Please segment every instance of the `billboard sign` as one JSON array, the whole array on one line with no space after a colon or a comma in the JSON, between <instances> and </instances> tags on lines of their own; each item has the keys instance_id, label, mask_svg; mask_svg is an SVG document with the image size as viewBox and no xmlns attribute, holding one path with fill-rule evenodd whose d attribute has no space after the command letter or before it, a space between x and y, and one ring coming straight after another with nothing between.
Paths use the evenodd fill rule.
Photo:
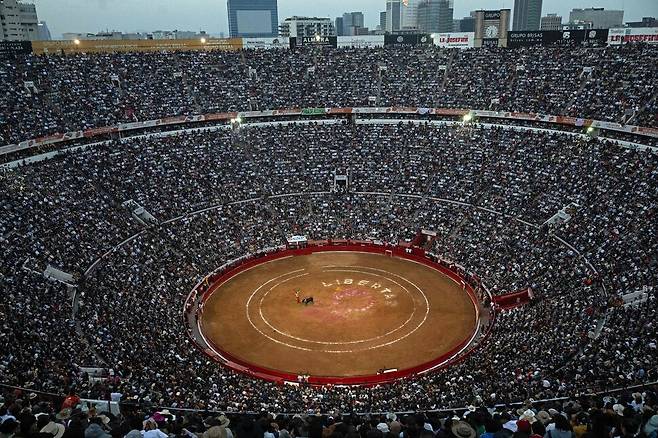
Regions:
<instances>
[{"instance_id":1,"label":"billboard sign","mask_svg":"<svg viewBox=\"0 0 658 438\"><path fill-rule=\"evenodd\" d=\"M433 45L433 41L430 34L388 34L384 36L384 44L387 46L398 46L402 47L423 46L428 46Z\"/></svg>"},{"instance_id":2,"label":"billboard sign","mask_svg":"<svg viewBox=\"0 0 658 438\"><path fill-rule=\"evenodd\" d=\"M614 28L609 30L607 41L608 45L619 45L627 43L640 42L651 44L658 44L658 28L655 27L651 28Z\"/></svg>"},{"instance_id":3,"label":"billboard sign","mask_svg":"<svg viewBox=\"0 0 658 438\"><path fill-rule=\"evenodd\" d=\"M143 52L180 51L198 50L202 51L217 50L242 50L242 38L209 38L205 40L196 39L167 40L80 40L79 44L69 41L56 40L48 41L32 41L32 51L36 54L48 54L56 53L60 54L85 53Z\"/></svg>"},{"instance_id":4,"label":"billboard sign","mask_svg":"<svg viewBox=\"0 0 658 438\"><path fill-rule=\"evenodd\" d=\"M317 36L301 37L290 37L289 42L290 48L294 49L295 47L300 46L332 47L337 47L337 36L327 36L315 35Z\"/></svg>"},{"instance_id":5,"label":"billboard sign","mask_svg":"<svg viewBox=\"0 0 658 438\"><path fill-rule=\"evenodd\" d=\"M584 29L580 30L559 30L537 31L508 31L507 46L512 48L516 47L543 46L557 45L566 46L576 45L584 43L598 43L602 44L606 42L608 38L608 29Z\"/></svg>"},{"instance_id":6,"label":"billboard sign","mask_svg":"<svg viewBox=\"0 0 658 438\"><path fill-rule=\"evenodd\" d=\"M434 34L433 37L434 44L439 47L450 48L470 48L474 47L474 32L457 32L453 33L444 33Z\"/></svg>"},{"instance_id":7,"label":"billboard sign","mask_svg":"<svg viewBox=\"0 0 658 438\"><path fill-rule=\"evenodd\" d=\"M289 41L288 37L273 37L269 38L243 38L243 48L248 49L270 49L289 48Z\"/></svg>"},{"instance_id":8,"label":"billboard sign","mask_svg":"<svg viewBox=\"0 0 658 438\"><path fill-rule=\"evenodd\" d=\"M507 35L507 47L524 47L538 45L544 45L545 31L509 31ZM559 32L558 30L553 32Z\"/></svg>"},{"instance_id":9,"label":"billboard sign","mask_svg":"<svg viewBox=\"0 0 658 438\"><path fill-rule=\"evenodd\" d=\"M608 33L608 29L581 29L577 30L569 30L557 31L556 35L549 34L550 36L545 45L554 44L566 46L580 44L584 42L595 43L604 43L607 41Z\"/></svg>"},{"instance_id":10,"label":"billboard sign","mask_svg":"<svg viewBox=\"0 0 658 438\"><path fill-rule=\"evenodd\" d=\"M371 48L384 46L384 35L363 35L359 36L337 36L337 47Z\"/></svg>"},{"instance_id":11,"label":"billboard sign","mask_svg":"<svg viewBox=\"0 0 658 438\"><path fill-rule=\"evenodd\" d=\"M24 55L32 53L32 43L29 41L0 41L0 59L12 58L17 55Z\"/></svg>"}]
</instances>

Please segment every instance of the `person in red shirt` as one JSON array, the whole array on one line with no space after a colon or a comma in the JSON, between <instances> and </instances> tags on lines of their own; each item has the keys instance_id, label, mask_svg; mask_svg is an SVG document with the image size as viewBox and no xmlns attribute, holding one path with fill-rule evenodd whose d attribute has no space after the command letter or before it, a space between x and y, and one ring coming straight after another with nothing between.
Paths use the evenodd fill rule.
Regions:
<instances>
[{"instance_id":1,"label":"person in red shirt","mask_svg":"<svg viewBox=\"0 0 658 438\"><path fill-rule=\"evenodd\" d=\"M62 410L70 408L71 409L75 408L77 405L81 403L81 399L76 395L74 390L70 390L68 395L63 402L61 408Z\"/></svg>"}]
</instances>

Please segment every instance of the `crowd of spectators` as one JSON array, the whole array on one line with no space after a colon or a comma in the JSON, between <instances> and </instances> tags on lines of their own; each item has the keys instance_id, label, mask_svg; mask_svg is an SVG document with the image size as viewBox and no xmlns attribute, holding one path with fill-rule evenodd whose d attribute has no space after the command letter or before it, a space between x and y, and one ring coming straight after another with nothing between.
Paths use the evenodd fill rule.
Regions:
<instances>
[{"instance_id":1,"label":"crowd of spectators","mask_svg":"<svg viewBox=\"0 0 658 438\"><path fill-rule=\"evenodd\" d=\"M242 127L239 131L213 130L114 141L0 174L0 284L4 298L0 304L2 334L10 343L0 354L0 370L4 383L61 394L73 386L84 397L104 398L111 392L141 403L232 412L379 411L434 409L567 396L656 381L656 277L658 238L655 232L658 178L657 155L566 134L463 125L395 124L353 125L340 121L328 124L311 123ZM342 388L277 385L228 371L201 354L188 338L180 312L186 295L198 280L226 261L283 243L290 234L304 234L313 239L339 238L376 239L394 243L412 238L420 227L435 230L439 236L429 250L476 273L495 295L531 286L536 297L530 305L500 314L490 336L463 362L428 375L383 386ZM50 264L74 275L77 285L75 302L64 285L48 282L38 274ZM142 226L122 204L133 199L155 217L158 223ZM546 227L543 223L568 204L575 203L570 222ZM350 174L349 191L333 192L333 171ZM82 369L85 365L107 369L107 379L92 379ZM643 290L645 301L623 303L623 295ZM90 273L84 274L96 259L112 249Z\"/></svg>"},{"instance_id":2,"label":"crowd of spectators","mask_svg":"<svg viewBox=\"0 0 658 438\"><path fill-rule=\"evenodd\" d=\"M513 49L478 49L458 51L431 47L410 49L382 48L361 49L351 48L331 49L259 50L159 53L133 53L30 56L0 62L0 144L10 144L44 135L178 115L280 108L373 106L372 98L377 98L376 106L447 107L531 112L592 118L656 127L656 117L657 47L639 44L604 48L537 47Z\"/></svg>"},{"instance_id":3,"label":"crowd of spectators","mask_svg":"<svg viewBox=\"0 0 658 438\"><path fill-rule=\"evenodd\" d=\"M84 402L72 391L63 401L44 398L36 394L19 391L7 392L0 404L0 434L5 438L200 438L471 438L656 438L658 428L658 404L655 391L650 388L641 392L627 392L601 397L583 397L539 403L526 402L518 405L489 408L472 405L456 411L405 413L386 413L362 415L337 410L325 415L313 411L296 414L274 413L264 410L248 415L203 411L191 412L124 405L119 413L107 410L104 403L96 404Z\"/></svg>"}]
</instances>

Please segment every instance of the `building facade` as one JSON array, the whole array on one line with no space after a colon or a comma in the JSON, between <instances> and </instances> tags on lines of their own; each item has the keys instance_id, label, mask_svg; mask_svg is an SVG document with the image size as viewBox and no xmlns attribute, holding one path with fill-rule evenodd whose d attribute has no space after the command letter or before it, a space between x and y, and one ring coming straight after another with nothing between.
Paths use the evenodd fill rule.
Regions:
<instances>
[{"instance_id":1,"label":"building facade","mask_svg":"<svg viewBox=\"0 0 658 438\"><path fill-rule=\"evenodd\" d=\"M335 36L336 32L332 21L330 18L318 17L307 17L293 16L285 19L279 26L279 35L283 37L295 37L300 38L322 36Z\"/></svg>"},{"instance_id":2,"label":"building facade","mask_svg":"<svg viewBox=\"0 0 658 438\"><path fill-rule=\"evenodd\" d=\"M37 12L35 4L30 4L22 3L16 0L0 0L0 17L3 17L0 21L0 40L11 41L19 41L38 40L39 36Z\"/></svg>"},{"instance_id":3,"label":"building facade","mask_svg":"<svg viewBox=\"0 0 658 438\"><path fill-rule=\"evenodd\" d=\"M385 31L386 29L387 18L387 14L386 11L381 11L379 15L379 23L378 30Z\"/></svg>"},{"instance_id":4,"label":"building facade","mask_svg":"<svg viewBox=\"0 0 658 438\"><path fill-rule=\"evenodd\" d=\"M542 8L542 0L514 0L513 25L513 30L540 30L540 23Z\"/></svg>"},{"instance_id":5,"label":"building facade","mask_svg":"<svg viewBox=\"0 0 658 438\"><path fill-rule=\"evenodd\" d=\"M562 30L562 16L558 16L557 14L548 14L548 15L541 17L540 30L544 31L545 30Z\"/></svg>"},{"instance_id":6,"label":"building facade","mask_svg":"<svg viewBox=\"0 0 658 438\"><path fill-rule=\"evenodd\" d=\"M41 21L38 23L37 34L37 39L43 41L49 41L52 39L51 34L47 25L45 21Z\"/></svg>"},{"instance_id":7,"label":"building facade","mask_svg":"<svg viewBox=\"0 0 658 438\"><path fill-rule=\"evenodd\" d=\"M470 16L459 19L453 20L454 25L453 32L474 32L475 27L475 23L474 12L472 12Z\"/></svg>"},{"instance_id":8,"label":"building facade","mask_svg":"<svg viewBox=\"0 0 658 438\"><path fill-rule=\"evenodd\" d=\"M637 22L626 22L626 26L629 27L633 28L650 27L658 27L658 20L654 17L643 17L641 21Z\"/></svg>"},{"instance_id":9,"label":"building facade","mask_svg":"<svg viewBox=\"0 0 658 438\"><path fill-rule=\"evenodd\" d=\"M275 37L278 33L278 7L277 0L228 0L227 4L229 31L229 37Z\"/></svg>"},{"instance_id":10,"label":"building facade","mask_svg":"<svg viewBox=\"0 0 658 438\"><path fill-rule=\"evenodd\" d=\"M402 0L386 0L386 26L385 30L388 32L396 32L402 29L402 12L403 4Z\"/></svg>"},{"instance_id":11,"label":"building facade","mask_svg":"<svg viewBox=\"0 0 658 438\"><path fill-rule=\"evenodd\" d=\"M454 27L453 20L453 5L452 0L423 0L418 4L417 19L417 26L420 32L427 33L441 33L452 32Z\"/></svg>"},{"instance_id":12,"label":"building facade","mask_svg":"<svg viewBox=\"0 0 658 438\"><path fill-rule=\"evenodd\" d=\"M407 29L418 29L418 21L417 17L418 13L418 6L422 0L408 0L402 2L402 28Z\"/></svg>"},{"instance_id":13,"label":"building facade","mask_svg":"<svg viewBox=\"0 0 658 438\"><path fill-rule=\"evenodd\" d=\"M343 14L342 19L342 28L339 29L336 25L336 34L338 35L351 36L359 34L359 29L364 28L364 16L362 12L348 12Z\"/></svg>"},{"instance_id":14,"label":"building facade","mask_svg":"<svg viewBox=\"0 0 658 438\"><path fill-rule=\"evenodd\" d=\"M606 10L603 8L588 8L584 9L572 9L569 16L569 23L591 23L591 28L598 29L606 29L618 27L622 27L624 11L622 10Z\"/></svg>"},{"instance_id":15,"label":"building facade","mask_svg":"<svg viewBox=\"0 0 658 438\"><path fill-rule=\"evenodd\" d=\"M341 16L342 17L337 17L335 20L335 25L336 35L338 36L342 36L344 35L343 31L344 27L343 17Z\"/></svg>"}]
</instances>

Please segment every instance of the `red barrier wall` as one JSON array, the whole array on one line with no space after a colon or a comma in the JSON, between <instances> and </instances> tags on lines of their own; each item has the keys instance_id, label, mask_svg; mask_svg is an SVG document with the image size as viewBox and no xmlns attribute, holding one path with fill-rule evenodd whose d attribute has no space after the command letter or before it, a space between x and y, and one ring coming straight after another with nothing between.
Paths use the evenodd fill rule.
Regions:
<instances>
[{"instance_id":1,"label":"red barrier wall","mask_svg":"<svg viewBox=\"0 0 658 438\"><path fill-rule=\"evenodd\" d=\"M513 292L507 294L495 296L493 297L493 301L499 308L504 309L510 309L522 306L529 303L531 299L531 293L529 289L524 289L519 291Z\"/></svg>"}]
</instances>

